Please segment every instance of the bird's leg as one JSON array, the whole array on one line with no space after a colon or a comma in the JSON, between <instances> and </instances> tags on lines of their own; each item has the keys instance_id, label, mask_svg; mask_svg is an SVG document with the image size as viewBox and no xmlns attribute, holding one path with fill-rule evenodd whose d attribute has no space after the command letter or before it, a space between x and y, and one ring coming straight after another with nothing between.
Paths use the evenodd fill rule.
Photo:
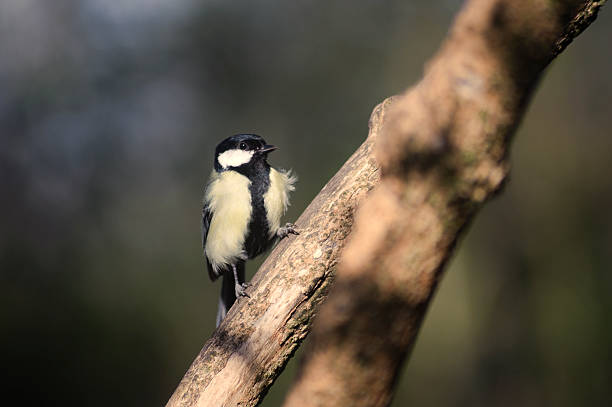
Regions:
<instances>
[{"instance_id":1,"label":"bird's leg","mask_svg":"<svg viewBox=\"0 0 612 407\"><path fill-rule=\"evenodd\" d=\"M276 234L278 238L282 240L282 239L286 237L290 234L299 235L299 233L297 230L295 225L291 223L286 223L285 227L281 227L278 229Z\"/></svg>"},{"instance_id":2,"label":"bird's leg","mask_svg":"<svg viewBox=\"0 0 612 407\"><path fill-rule=\"evenodd\" d=\"M246 293L246 289L248 286L248 284L239 282L238 276L237 269L235 264L232 264L232 269L234 277L235 285L235 292L236 298L243 296L249 297L250 296Z\"/></svg>"}]
</instances>

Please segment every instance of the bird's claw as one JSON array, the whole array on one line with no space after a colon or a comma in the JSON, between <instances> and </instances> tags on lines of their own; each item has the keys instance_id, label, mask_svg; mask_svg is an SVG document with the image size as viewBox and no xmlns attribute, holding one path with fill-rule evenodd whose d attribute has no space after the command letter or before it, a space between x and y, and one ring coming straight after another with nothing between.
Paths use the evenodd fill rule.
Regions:
<instances>
[{"instance_id":1,"label":"bird's claw","mask_svg":"<svg viewBox=\"0 0 612 407\"><path fill-rule=\"evenodd\" d=\"M285 227L280 227L277 233L278 237L282 239L286 237L290 234L298 235L300 234L296 227L297 226L292 223L286 223Z\"/></svg>"},{"instance_id":2,"label":"bird's claw","mask_svg":"<svg viewBox=\"0 0 612 407\"><path fill-rule=\"evenodd\" d=\"M243 297L243 296L246 297L250 298L250 296L246 293L246 289L251 285L247 283L243 283L241 284L235 284L235 292L236 298Z\"/></svg>"}]
</instances>

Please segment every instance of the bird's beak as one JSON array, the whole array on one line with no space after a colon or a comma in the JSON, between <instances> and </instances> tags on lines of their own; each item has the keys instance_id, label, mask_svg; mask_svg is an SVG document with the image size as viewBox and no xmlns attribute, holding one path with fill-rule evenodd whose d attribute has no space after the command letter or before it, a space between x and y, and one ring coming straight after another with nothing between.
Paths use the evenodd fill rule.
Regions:
<instances>
[{"instance_id":1,"label":"bird's beak","mask_svg":"<svg viewBox=\"0 0 612 407\"><path fill-rule=\"evenodd\" d=\"M277 147L273 145L263 145L265 146L261 149L257 152L261 154L268 153L277 149Z\"/></svg>"}]
</instances>

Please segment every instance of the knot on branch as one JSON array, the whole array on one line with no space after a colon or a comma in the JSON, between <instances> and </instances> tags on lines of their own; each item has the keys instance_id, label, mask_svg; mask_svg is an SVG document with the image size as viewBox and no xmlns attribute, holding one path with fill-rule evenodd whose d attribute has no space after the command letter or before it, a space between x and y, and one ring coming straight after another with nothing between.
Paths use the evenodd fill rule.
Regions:
<instances>
[{"instance_id":1,"label":"knot on branch","mask_svg":"<svg viewBox=\"0 0 612 407\"><path fill-rule=\"evenodd\" d=\"M427 96L422 94L419 87L415 87L394 103L388 115L382 124L381 136L377 141L376 157L381 167L383 174L405 176L413 170L421 171L426 170L439 163L442 157L448 150L448 133L452 115L448 114L448 110L452 111L454 102L447 100L434 105L427 100Z\"/></svg>"}]
</instances>

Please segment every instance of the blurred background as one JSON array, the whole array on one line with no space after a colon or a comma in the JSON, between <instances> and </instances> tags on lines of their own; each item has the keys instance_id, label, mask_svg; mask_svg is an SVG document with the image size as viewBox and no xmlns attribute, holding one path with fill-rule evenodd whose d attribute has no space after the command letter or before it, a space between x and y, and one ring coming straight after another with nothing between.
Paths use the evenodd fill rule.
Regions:
<instances>
[{"instance_id":1,"label":"blurred background","mask_svg":"<svg viewBox=\"0 0 612 407\"><path fill-rule=\"evenodd\" d=\"M163 405L213 329L219 284L210 284L200 254L200 204L217 142L236 132L255 132L282 148L270 158L274 165L295 170L300 179L287 220L295 219L366 136L370 110L387 96L401 92L420 77L425 61L436 51L461 1L295 1L133 0L118 2L102 0L1 0L0 7L0 283L1 363L9 378L2 384L6 394L19 395L22 405ZM401 378L393 406L542 406L610 405L612 398L612 179L610 175L612 111L612 10L607 6L597 21L554 62L544 77L513 145L513 173L504 193L488 205L476 219L450 267L425 322L411 360ZM299 362L299 354L272 388L263 406L279 406Z\"/></svg>"}]
</instances>

